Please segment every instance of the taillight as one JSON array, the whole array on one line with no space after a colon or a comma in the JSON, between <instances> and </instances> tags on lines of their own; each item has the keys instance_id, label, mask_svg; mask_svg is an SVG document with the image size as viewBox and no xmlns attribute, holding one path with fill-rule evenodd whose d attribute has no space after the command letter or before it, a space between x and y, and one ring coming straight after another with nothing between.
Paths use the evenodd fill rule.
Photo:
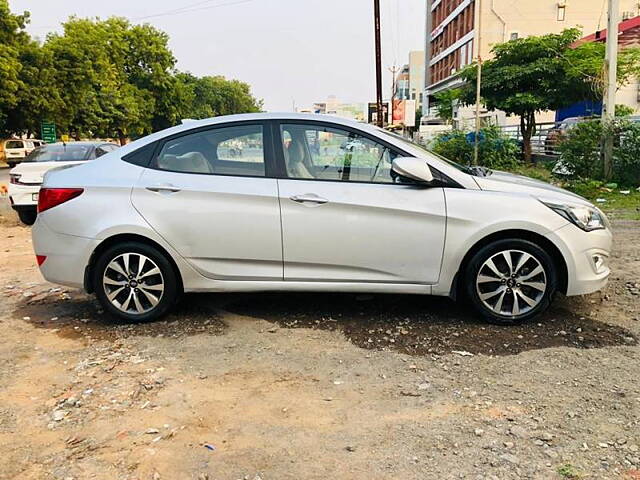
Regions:
<instances>
[{"instance_id":1,"label":"taillight","mask_svg":"<svg viewBox=\"0 0 640 480\"><path fill-rule=\"evenodd\" d=\"M41 188L39 192L38 201L38 213L40 213L77 197L83 193L84 189L80 188Z\"/></svg>"},{"instance_id":2,"label":"taillight","mask_svg":"<svg viewBox=\"0 0 640 480\"><path fill-rule=\"evenodd\" d=\"M20 184L19 178L20 180L21 176L20 174L10 174L10 183L13 184Z\"/></svg>"},{"instance_id":3,"label":"taillight","mask_svg":"<svg viewBox=\"0 0 640 480\"><path fill-rule=\"evenodd\" d=\"M40 266L43 264L47 257L43 255L36 255L37 265Z\"/></svg>"}]
</instances>

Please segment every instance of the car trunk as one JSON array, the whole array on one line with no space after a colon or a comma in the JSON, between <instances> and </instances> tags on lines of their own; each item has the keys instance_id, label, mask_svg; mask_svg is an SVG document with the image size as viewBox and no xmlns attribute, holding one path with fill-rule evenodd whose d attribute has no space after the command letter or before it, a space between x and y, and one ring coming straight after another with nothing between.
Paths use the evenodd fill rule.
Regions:
<instances>
[{"instance_id":1,"label":"car trunk","mask_svg":"<svg viewBox=\"0 0 640 480\"><path fill-rule=\"evenodd\" d=\"M54 162L23 162L11 172L20 175L19 182L25 184L41 184L45 173L51 169L66 166L78 165L85 162L71 161L67 162L63 161L58 161Z\"/></svg>"}]
</instances>

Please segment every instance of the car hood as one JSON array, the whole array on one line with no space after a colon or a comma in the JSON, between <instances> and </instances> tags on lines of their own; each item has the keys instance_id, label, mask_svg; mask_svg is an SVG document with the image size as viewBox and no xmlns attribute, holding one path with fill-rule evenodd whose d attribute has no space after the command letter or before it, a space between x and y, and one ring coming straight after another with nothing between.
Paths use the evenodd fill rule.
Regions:
<instances>
[{"instance_id":1,"label":"car hood","mask_svg":"<svg viewBox=\"0 0 640 480\"><path fill-rule=\"evenodd\" d=\"M43 179L45 173L51 170L64 167L76 166L85 163L85 161L57 161L53 162L24 162L19 164L10 171L11 174L17 174L21 175L20 180L23 183L35 184L42 183Z\"/></svg>"},{"instance_id":2,"label":"car hood","mask_svg":"<svg viewBox=\"0 0 640 480\"><path fill-rule=\"evenodd\" d=\"M482 177L474 177L475 181L482 190L493 191L519 193L527 193L537 197L554 200L560 202L566 202L589 205L593 205L588 201L580 196L561 188L539 180L524 176L496 170L492 170L488 176Z\"/></svg>"}]
</instances>

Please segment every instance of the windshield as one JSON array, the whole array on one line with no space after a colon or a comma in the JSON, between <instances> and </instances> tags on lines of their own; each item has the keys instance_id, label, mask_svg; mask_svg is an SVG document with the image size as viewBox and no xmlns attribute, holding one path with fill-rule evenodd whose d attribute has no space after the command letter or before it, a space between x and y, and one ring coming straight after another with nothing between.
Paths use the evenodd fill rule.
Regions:
<instances>
[{"instance_id":1,"label":"windshield","mask_svg":"<svg viewBox=\"0 0 640 480\"><path fill-rule=\"evenodd\" d=\"M58 145L48 145L39 147L31 152L25 159L26 162L41 162L84 161L89 159L93 147L90 145L85 145L62 144Z\"/></svg>"},{"instance_id":2,"label":"windshield","mask_svg":"<svg viewBox=\"0 0 640 480\"><path fill-rule=\"evenodd\" d=\"M471 168L457 163L429 150L425 147L402 136L388 131L383 129L378 129L383 133L412 147L420 149L424 152L434 156L444 162L460 171L470 175L477 175Z\"/></svg>"},{"instance_id":3,"label":"windshield","mask_svg":"<svg viewBox=\"0 0 640 480\"><path fill-rule=\"evenodd\" d=\"M24 148L24 145L22 141L7 141L5 144L5 148L8 149L19 149Z\"/></svg>"}]
</instances>

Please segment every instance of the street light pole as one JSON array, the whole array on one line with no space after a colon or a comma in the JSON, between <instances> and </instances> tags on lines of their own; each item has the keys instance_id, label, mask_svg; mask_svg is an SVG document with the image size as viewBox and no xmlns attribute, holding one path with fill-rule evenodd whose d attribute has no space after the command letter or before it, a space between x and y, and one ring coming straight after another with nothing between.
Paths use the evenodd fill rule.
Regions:
<instances>
[{"instance_id":1,"label":"street light pole","mask_svg":"<svg viewBox=\"0 0 640 480\"><path fill-rule=\"evenodd\" d=\"M382 77L381 49L380 30L380 0L374 0L374 20L375 42L376 77L376 100L377 124L380 128L384 126L383 111Z\"/></svg>"},{"instance_id":2,"label":"street light pole","mask_svg":"<svg viewBox=\"0 0 640 480\"><path fill-rule=\"evenodd\" d=\"M391 72L392 76L392 91L390 103L390 107L391 123L393 123L394 103L394 101L396 93L396 75L399 70L399 69L395 64L391 67L389 67L389 71Z\"/></svg>"},{"instance_id":3,"label":"street light pole","mask_svg":"<svg viewBox=\"0 0 640 480\"><path fill-rule=\"evenodd\" d=\"M615 119L616 92L617 84L617 65L618 43L619 5L619 0L609 0L608 5L608 21L605 62L606 86L602 118L603 124L607 133L606 124ZM612 134L608 133L605 135L603 152L604 158L603 162L605 179L610 180L613 172L612 162L614 141Z\"/></svg>"},{"instance_id":4,"label":"street light pole","mask_svg":"<svg viewBox=\"0 0 640 480\"><path fill-rule=\"evenodd\" d=\"M481 87L482 75L482 56L481 52L482 42L482 12L481 8L482 0L476 0L477 6L476 10L477 20L477 30L474 42L477 49L477 71L476 94L475 128L474 149L473 165L478 165L479 155L479 144L480 122Z\"/></svg>"}]
</instances>

